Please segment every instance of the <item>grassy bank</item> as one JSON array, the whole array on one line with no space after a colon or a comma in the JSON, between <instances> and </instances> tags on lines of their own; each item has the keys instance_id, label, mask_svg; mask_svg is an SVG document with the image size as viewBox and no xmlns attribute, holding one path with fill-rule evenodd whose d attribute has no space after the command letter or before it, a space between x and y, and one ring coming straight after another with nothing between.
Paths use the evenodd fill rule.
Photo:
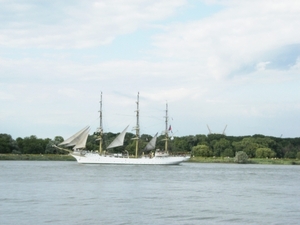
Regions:
<instances>
[{"instance_id":1,"label":"grassy bank","mask_svg":"<svg viewBox=\"0 0 300 225\"><path fill-rule=\"evenodd\" d=\"M27 160L46 161L75 161L75 160L72 156L68 155L49 154L0 154L0 160Z\"/></svg>"},{"instance_id":2,"label":"grassy bank","mask_svg":"<svg viewBox=\"0 0 300 225\"><path fill-rule=\"evenodd\" d=\"M191 157L189 161L190 162L207 163L234 163L234 158L220 157Z\"/></svg>"},{"instance_id":3,"label":"grassy bank","mask_svg":"<svg viewBox=\"0 0 300 225\"><path fill-rule=\"evenodd\" d=\"M259 158L255 158L253 159L249 159L250 163L257 164L270 164L287 165L300 165L300 160L296 159L265 159Z\"/></svg>"},{"instance_id":4,"label":"grassy bank","mask_svg":"<svg viewBox=\"0 0 300 225\"><path fill-rule=\"evenodd\" d=\"M264 164L291 165L300 165L300 160L296 159L269 159L263 158L265 159L257 158L252 158L248 160L248 164ZM220 157L192 157L189 161L189 162L206 163L234 163L234 158Z\"/></svg>"}]
</instances>

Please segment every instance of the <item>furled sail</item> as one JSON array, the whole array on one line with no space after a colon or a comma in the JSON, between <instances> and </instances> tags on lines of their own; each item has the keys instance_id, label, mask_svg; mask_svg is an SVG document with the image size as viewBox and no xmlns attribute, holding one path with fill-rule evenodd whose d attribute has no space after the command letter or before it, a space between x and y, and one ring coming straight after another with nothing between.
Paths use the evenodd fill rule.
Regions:
<instances>
[{"instance_id":1,"label":"furled sail","mask_svg":"<svg viewBox=\"0 0 300 225\"><path fill-rule=\"evenodd\" d=\"M156 133L154 137L150 140L150 143L149 141L143 151L149 151L155 149L157 137L158 133Z\"/></svg>"},{"instance_id":2,"label":"furled sail","mask_svg":"<svg viewBox=\"0 0 300 225\"><path fill-rule=\"evenodd\" d=\"M88 135L90 129L89 126L87 126L75 134L71 136L71 137L59 144L59 145L74 146L76 147L74 148L84 148Z\"/></svg>"},{"instance_id":3,"label":"furled sail","mask_svg":"<svg viewBox=\"0 0 300 225\"><path fill-rule=\"evenodd\" d=\"M129 126L129 124L117 137L113 140L107 148L108 149L120 146L124 145L123 144L126 132Z\"/></svg>"}]
</instances>

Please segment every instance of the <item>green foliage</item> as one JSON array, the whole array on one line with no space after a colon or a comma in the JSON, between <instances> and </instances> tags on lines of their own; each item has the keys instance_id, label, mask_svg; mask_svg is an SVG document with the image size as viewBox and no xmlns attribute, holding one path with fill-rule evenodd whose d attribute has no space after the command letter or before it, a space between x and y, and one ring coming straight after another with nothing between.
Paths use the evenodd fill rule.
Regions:
<instances>
[{"instance_id":1,"label":"green foliage","mask_svg":"<svg viewBox=\"0 0 300 225\"><path fill-rule=\"evenodd\" d=\"M300 159L300 151L296 154L296 158L299 159Z\"/></svg>"},{"instance_id":2,"label":"green foliage","mask_svg":"<svg viewBox=\"0 0 300 225\"><path fill-rule=\"evenodd\" d=\"M219 139L224 138L227 137L223 134L208 134L207 137L208 141L210 142L214 140L221 140Z\"/></svg>"},{"instance_id":3,"label":"green foliage","mask_svg":"<svg viewBox=\"0 0 300 225\"><path fill-rule=\"evenodd\" d=\"M5 134L0 134L0 153L12 153L14 150L14 152L18 152L19 149L16 141L12 139L11 135Z\"/></svg>"},{"instance_id":4,"label":"green foliage","mask_svg":"<svg viewBox=\"0 0 300 225\"><path fill-rule=\"evenodd\" d=\"M198 156L203 157L208 157L212 156L213 152L211 151L207 145L196 145L198 146L194 146L192 149L192 155L198 157Z\"/></svg>"},{"instance_id":5,"label":"green foliage","mask_svg":"<svg viewBox=\"0 0 300 225\"><path fill-rule=\"evenodd\" d=\"M135 141L134 143L133 141L125 147L125 150L127 150L130 156L131 155L135 155L135 151L136 147Z\"/></svg>"},{"instance_id":6,"label":"green foliage","mask_svg":"<svg viewBox=\"0 0 300 225\"><path fill-rule=\"evenodd\" d=\"M16 139L17 145L19 148L19 149L21 153L24 146L23 143L23 138L19 137Z\"/></svg>"},{"instance_id":7,"label":"green foliage","mask_svg":"<svg viewBox=\"0 0 300 225\"><path fill-rule=\"evenodd\" d=\"M87 141L86 145L86 149L92 150L95 151L99 151L99 140L97 140L98 136L96 135L89 135Z\"/></svg>"},{"instance_id":8,"label":"green foliage","mask_svg":"<svg viewBox=\"0 0 300 225\"><path fill-rule=\"evenodd\" d=\"M39 139L34 135L29 136L31 137L27 137L23 139L23 147L21 151L22 153L27 154L41 154L45 153L45 148L47 144L45 143L46 141L47 140Z\"/></svg>"},{"instance_id":9,"label":"green foliage","mask_svg":"<svg viewBox=\"0 0 300 225\"><path fill-rule=\"evenodd\" d=\"M196 143L195 141L194 146L201 144L208 145L208 140L206 135L201 135L197 134L199 135L195 135Z\"/></svg>"},{"instance_id":10,"label":"green foliage","mask_svg":"<svg viewBox=\"0 0 300 225\"><path fill-rule=\"evenodd\" d=\"M231 148L231 143L227 140L224 138L220 138L222 139L216 140L214 141L213 148L213 155L217 157L222 156L225 150L226 149Z\"/></svg>"},{"instance_id":11,"label":"green foliage","mask_svg":"<svg viewBox=\"0 0 300 225\"><path fill-rule=\"evenodd\" d=\"M234 152L232 148L227 148L222 152L221 156L224 157L234 157L235 153L234 155Z\"/></svg>"},{"instance_id":12,"label":"green foliage","mask_svg":"<svg viewBox=\"0 0 300 225\"><path fill-rule=\"evenodd\" d=\"M56 148L54 147L53 146L53 145L57 145L65 140L60 136L57 136L53 139L55 140L49 140L46 146L45 150L45 154L67 154L67 152Z\"/></svg>"},{"instance_id":13,"label":"green foliage","mask_svg":"<svg viewBox=\"0 0 300 225\"><path fill-rule=\"evenodd\" d=\"M296 158L297 153L294 151L287 151L284 156L284 158L292 159Z\"/></svg>"},{"instance_id":14,"label":"green foliage","mask_svg":"<svg viewBox=\"0 0 300 225\"><path fill-rule=\"evenodd\" d=\"M256 158L272 158L276 156L276 153L269 148L257 148L256 152L255 154Z\"/></svg>"},{"instance_id":15,"label":"green foliage","mask_svg":"<svg viewBox=\"0 0 300 225\"><path fill-rule=\"evenodd\" d=\"M191 151L191 146L190 148L188 140L190 137L189 135L187 138L183 137L175 137L173 141L170 143L170 147L172 144L173 149L176 149L176 152L184 152ZM173 152L175 152L174 150Z\"/></svg>"},{"instance_id":16,"label":"green foliage","mask_svg":"<svg viewBox=\"0 0 300 225\"><path fill-rule=\"evenodd\" d=\"M286 158L293 159L297 157L297 152L300 151L300 146L295 144L292 141L287 144L289 145L284 146L282 152L283 150L284 158Z\"/></svg>"},{"instance_id":17,"label":"green foliage","mask_svg":"<svg viewBox=\"0 0 300 225\"><path fill-rule=\"evenodd\" d=\"M236 152L236 156L235 157L234 162L239 163L247 163L248 161L248 156L245 152L241 151L237 151L239 152Z\"/></svg>"},{"instance_id":18,"label":"green foliage","mask_svg":"<svg viewBox=\"0 0 300 225\"><path fill-rule=\"evenodd\" d=\"M210 134L208 135L191 135L180 137L176 137L172 140L169 140L168 147L169 151L174 154L179 153L187 153L189 152L196 156L211 157L211 156L220 157L234 157L237 152L242 151L247 154L249 158L258 157L263 158L270 157L293 159L300 157L300 138L285 138L271 137L262 135L244 136L235 137L233 136L226 136L222 134ZM32 134L32 136L23 138L19 137L15 140L9 134L0 134L0 153L31 154L68 154L51 146L60 143L64 140L61 136L57 136L52 140L48 138L44 139L38 138ZM135 143L132 139L136 135L128 132L125 137L124 146L113 149L112 152L120 152L127 150L131 155L135 153ZM95 135L89 135L86 146L87 150L99 150L99 142ZM139 147L140 153L147 143L153 137L150 135L144 134L140 136ZM103 148L106 149L107 145L115 138L117 134L111 133L104 133L104 139ZM157 139L157 143L156 148L165 149L164 136L159 136Z\"/></svg>"},{"instance_id":19,"label":"green foliage","mask_svg":"<svg viewBox=\"0 0 300 225\"><path fill-rule=\"evenodd\" d=\"M257 144L255 140L255 139L251 137L246 137L248 138L243 138L243 140L239 142L234 142L233 145L236 151L236 152L243 151L251 158L256 156L255 155L256 150L259 146L258 142Z\"/></svg>"}]
</instances>

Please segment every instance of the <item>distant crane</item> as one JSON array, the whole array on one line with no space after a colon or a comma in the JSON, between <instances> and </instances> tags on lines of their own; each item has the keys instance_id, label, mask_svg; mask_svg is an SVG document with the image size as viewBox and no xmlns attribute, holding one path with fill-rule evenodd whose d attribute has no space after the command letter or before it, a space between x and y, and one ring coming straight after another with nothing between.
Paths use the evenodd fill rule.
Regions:
<instances>
[{"instance_id":1,"label":"distant crane","mask_svg":"<svg viewBox=\"0 0 300 225\"><path fill-rule=\"evenodd\" d=\"M209 133L209 134L213 134L209 126L207 124L207 126ZM227 125L226 125L222 133L224 135L226 135L225 130L226 132Z\"/></svg>"},{"instance_id":2,"label":"distant crane","mask_svg":"<svg viewBox=\"0 0 300 225\"><path fill-rule=\"evenodd\" d=\"M212 133L208 125L207 124L208 131L209 129L209 134L213 134Z\"/></svg>"},{"instance_id":3,"label":"distant crane","mask_svg":"<svg viewBox=\"0 0 300 225\"><path fill-rule=\"evenodd\" d=\"M226 135L225 131L227 127L227 125L226 125L222 133L224 135Z\"/></svg>"}]
</instances>

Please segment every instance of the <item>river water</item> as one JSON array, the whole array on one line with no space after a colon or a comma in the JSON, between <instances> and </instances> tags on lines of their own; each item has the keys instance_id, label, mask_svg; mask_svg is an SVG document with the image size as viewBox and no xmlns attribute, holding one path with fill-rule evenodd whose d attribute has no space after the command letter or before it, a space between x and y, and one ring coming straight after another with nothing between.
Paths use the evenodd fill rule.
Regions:
<instances>
[{"instance_id":1,"label":"river water","mask_svg":"<svg viewBox=\"0 0 300 225\"><path fill-rule=\"evenodd\" d=\"M300 166L219 164L184 163L178 166L112 165L82 165L74 162L38 161L0 161L0 225L43 224L86 224L90 225L99 224L172 224L270 224L300 224Z\"/></svg>"}]
</instances>

